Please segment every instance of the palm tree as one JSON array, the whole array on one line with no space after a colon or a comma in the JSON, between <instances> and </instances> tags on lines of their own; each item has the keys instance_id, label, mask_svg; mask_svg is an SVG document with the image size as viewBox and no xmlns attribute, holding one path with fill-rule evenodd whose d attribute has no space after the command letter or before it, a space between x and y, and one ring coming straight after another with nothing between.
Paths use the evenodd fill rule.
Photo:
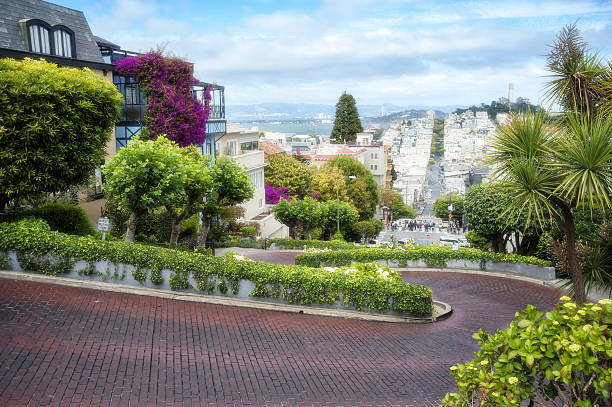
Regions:
<instances>
[{"instance_id":1,"label":"palm tree","mask_svg":"<svg viewBox=\"0 0 612 407\"><path fill-rule=\"evenodd\" d=\"M548 219L555 220L566 236L568 266L574 290L575 300L582 305L586 300L584 283L576 252L576 235L573 211L580 204L590 207L612 208L612 142L612 117L597 116L589 119L584 114L566 113L563 120L556 123L551 122L543 110L533 113L529 111L525 114L512 116L509 123L499 128L491 143L490 163L496 167L493 175L500 179L500 186L510 197L510 204L504 215L513 219L525 210L529 223L541 224Z\"/></svg>"}]
</instances>

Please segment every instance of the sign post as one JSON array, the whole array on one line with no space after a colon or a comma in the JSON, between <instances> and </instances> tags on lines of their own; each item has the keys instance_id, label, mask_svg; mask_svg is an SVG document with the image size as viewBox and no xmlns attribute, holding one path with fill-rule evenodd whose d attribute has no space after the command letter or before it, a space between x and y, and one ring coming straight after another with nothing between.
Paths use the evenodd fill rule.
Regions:
<instances>
[{"instance_id":1,"label":"sign post","mask_svg":"<svg viewBox=\"0 0 612 407\"><path fill-rule=\"evenodd\" d=\"M107 231L109 230L110 222L109 218L105 217L103 217L98 219L97 225L97 229L98 231L102 231L102 240L105 240L105 236Z\"/></svg>"}]
</instances>

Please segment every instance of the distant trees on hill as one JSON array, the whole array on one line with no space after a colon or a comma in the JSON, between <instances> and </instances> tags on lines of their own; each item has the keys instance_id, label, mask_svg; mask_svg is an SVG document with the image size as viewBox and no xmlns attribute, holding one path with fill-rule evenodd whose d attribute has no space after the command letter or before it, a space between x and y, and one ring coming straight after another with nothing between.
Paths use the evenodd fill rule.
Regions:
<instances>
[{"instance_id":1,"label":"distant trees on hill","mask_svg":"<svg viewBox=\"0 0 612 407\"><path fill-rule=\"evenodd\" d=\"M494 119L498 113L508 113L508 99L503 97L496 101L492 101L490 105L483 103L478 106L473 105L468 108L464 109L457 108L454 112L456 114L460 114L469 110L474 112L486 110L490 119ZM518 97L511 107L513 112L524 112L530 109L533 113L541 107L531 104L528 98Z\"/></svg>"}]
</instances>

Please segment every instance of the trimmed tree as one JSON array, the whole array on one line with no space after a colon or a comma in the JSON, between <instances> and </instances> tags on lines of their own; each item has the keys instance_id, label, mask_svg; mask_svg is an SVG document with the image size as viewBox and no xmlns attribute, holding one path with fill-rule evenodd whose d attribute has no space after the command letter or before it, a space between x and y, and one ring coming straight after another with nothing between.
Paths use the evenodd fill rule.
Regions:
<instances>
[{"instance_id":1,"label":"trimmed tree","mask_svg":"<svg viewBox=\"0 0 612 407\"><path fill-rule=\"evenodd\" d=\"M441 196L437 199L434 204L434 209L435 215L443 220L449 220L449 211L448 207L452 202L453 208L452 214L454 219L460 219L464 212L464 200L455 193L455 192Z\"/></svg>"},{"instance_id":2,"label":"trimmed tree","mask_svg":"<svg viewBox=\"0 0 612 407\"><path fill-rule=\"evenodd\" d=\"M322 225L323 220L326 214L326 206L316 201L313 198L307 197L302 200L295 200L290 202L282 200L275 206L275 218L290 228L291 233L296 239L301 236L295 236L295 232L298 225L301 229L301 232L305 233L310 240L311 238L313 229Z\"/></svg>"},{"instance_id":3,"label":"trimmed tree","mask_svg":"<svg viewBox=\"0 0 612 407\"><path fill-rule=\"evenodd\" d=\"M372 218L376 210L378 202L378 186L372 174L363 164L351 157L345 156L339 156L334 158L324 165L324 167L335 167L341 170L346 184L349 199L353 206L357 209L359 216L359 220L368 220ZM356 177L353 179L349 178L352 176Z\"/></svg>"},{"instance_id":4,"label":"trimmed tree","mask_svg":"<svg viewBox=\"0 0 612 407\"><path fill-rule=\"evenodd\" d=\"M275 188L286 188L285 194L301 199L310 195L311 184L312 180L312 175L306 164L298 160L293 156L285 154L277 154L269 158L269 165L264 169L266 182Z\"/></svg>"},{"instance_id":5,"label":"trimmed tree","mask_svg":"<svg viewBox=\"0 0 612 407\"><path fill-rule=\"evenodd\" d=\"M112 157L102 170L106 178L105 191L116 204L119 209L130 213L124 238L125 242L134 242L137 223L140 217L169 201L185 199L184 194L185 172L183 168L183 158L176 145L164 137L160 137L156 140L141 141L137 136L124 148L119 151L116 156Z\"/></svg>"},{"instance_id":6,"label":"trimmed tree","mask_svg":"<svg viewBox=\"0 0 612 407\"><path fill-rule=\"evenodd\" d=\"M332 143L341 144L350 141L354 141L358 132L363 132L363 128L359 116L355 100L353 96L344 92L340 97L336 105L336 109L334 126L331 133L330 139Z\"/></svg>"},{"instance_id":7,"label":"trimmed tree","mask_svg":"<svg viewBox=\"0 0 612 407\"><path fill-rule=\"evenodd\" d=\"M12 200L36 198L42 194L62 191L87 183L97 166L102 164L113 126L118 119L121 96L111 83L86 69L61 68L54 64L28 59L21 61L4 58L0 60L0 211Z\"/></svg>"},{"instance_id":8,"label":"trimmed tree","mask_svg":"<svg viewBox=\"0 0 612 407\"><path fill-rule=\"evenodd\" d=\"M339 202L335 200L330 200L322 204L328 209L324 213L324 217L322 224L324 232L328 239L331 239L337 231L338 227L338 219L339 221L340 231L343 236L349 236L353 225L359 218L358 212L353 206L345 202Z\"/></svg>"},{"instance_id":9,"label":"trimmed tree","mask_svg":"<svg viewBox=\"0 0 612 407\"><path fill-rule=\"evenodd\" d=\"M205 245L210 228L212 219L218 215L222 209L231 206L237 205L252 198L254 192L248 175L240 165L234 161L225 157L222 157L217 159L210 171L211 183L211 192L206 198L202 208L202 223L198 233L197 244L198 247Z\"/></svg>"}]
</instances>

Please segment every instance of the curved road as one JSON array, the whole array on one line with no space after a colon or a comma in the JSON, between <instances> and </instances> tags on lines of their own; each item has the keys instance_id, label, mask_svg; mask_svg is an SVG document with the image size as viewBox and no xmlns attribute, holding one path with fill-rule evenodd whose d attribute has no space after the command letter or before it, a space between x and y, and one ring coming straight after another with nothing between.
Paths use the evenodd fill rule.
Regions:
<instances>
[{"instance_id":1,"label":"curved road","mask_svg":"<svg viewBox=\"0 0 612 407\"><path fill-rule=\"evenodd\" d=\"M505 326L517 311L532 303L545 310L551 309L562 293L551 288L511 279L457 273L405 272L404 279L411 283L428 285L434 292L434 297L453 305L454 311L450 318L433 324L411 325L359 321L187 302L0 278L0 406L62 406L66 405L117 406L178 405L186 406L221 405L227 406L262 405L368 406L373 405L434 406L455 385L448 371L452 364L472 359L478 344L470 336L480 327L490 332ZM262 253L268 261L289 262L295 253Z\"/></svg>"}]
</instances>

